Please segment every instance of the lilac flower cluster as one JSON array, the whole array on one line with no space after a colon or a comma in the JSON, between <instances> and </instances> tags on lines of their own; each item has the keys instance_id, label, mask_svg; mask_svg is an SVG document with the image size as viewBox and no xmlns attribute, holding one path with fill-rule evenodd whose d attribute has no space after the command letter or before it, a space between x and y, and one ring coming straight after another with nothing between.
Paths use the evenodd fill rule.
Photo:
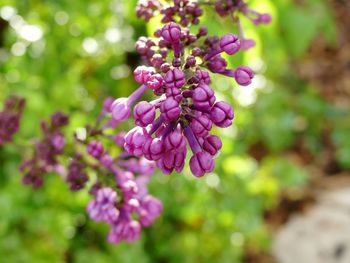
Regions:
<instances>
[{"instance_id":1,"label":"lilac flower cluster","mask_svg":"<svg viewBox=\"0 0 350 263\"><path fill-rule=\"evenodd\" d=\"M61 175L67 183L71 191L83 190L91 180L89 193L93 196L93 200L87 205L87 211L91 219L96 221L110 224L111 229L107 239L112 243L118 243L123 240L131 242L139 238L142 227L148 227L159 217L163 208L162 202L148 193L148 183L155 169L155 164L145 159L131 156L123 150L125 132L112 136L106 134L106 129L113 126L106 117L107 111L103 109L94 126L85 126L86 137L82 138L76 134L69 148L62 130L69 122L68 116L59 112L52 115L50 122L41 122L42 138L34 142L34 151L30 158L24 160L20 168L23 173L23 183L32 185L34 189L43 185L43 176L49 172L55 172ZM102 143L104 139L120 148L121 153L114 157L108 153ZM108 107L111 101L108 97L103 104ZM97 174L96 179L90 176L92 173Z\"/></svg>"},{"instance_id":2,"label":"lilac flower cluster","mask_svg":"<svg viewBox=\"0 0 350 263\"><path fill-rule=\"evenodd\" d=\"M213 171L215 164L214 159L222 147L222 143L219 137L210 133L213 127L225 128L230 126L234 118L234 111L228 103L216 99L215 93L211 86L211 74L218 74L234 79L237 84L245 87L251 83L254 73L249 67L228 68L228 64L224 56L231 56L251 45L251 41L230 33L222 36L207 36L207 28L202 26L195 33L190 30L190 26L199 24L203 12L202 3L211 6L222 16L230 15L239 23L236 13L241 12L256 24L269 22L270 18L267 14L259 14L249 9L243 0L222 0L201 2L185 0L160 1L156 0L140 0L137 6L137 14L147 21L156 15L160 15L163 26L154 32L154 37L140 37L136 44L136 49L146 64L135 69L134 78L141 86L128 97L115 99L108 98L104 101L102 110L94 125L84 127L83 135L76 134L70 146L66 147L68 142L63 135L63 129L69 122L68 116L59 112L52 115L50 122L41 122L42 137L34 142L34 153L23 161L20 169L24 174L23 183L30 184L35 188L42 186L44 173L53 172L60 174L68 184L71 191L77 191L89 187L89 193L94 197L87 206L87 213L92 220L110 225L108 237L109 242L116 243L123 241L131 242L139 238L142 227L149 227L160 215L164 207L159 200L148 193L148 183L157 165L164 173L181 172L185 165L188 147L192 153L189 163L192 174L198 177ZM24 100L12 98L6 102L4 111L0 113L0 145L10 140L18 129L19 121L24 105ZM118 125L133 115L136 126L127 132L121 132L110 136L109 128L115 129ZM142 95L148 90L152 91L157 98L151 101L139 101ZM105 149L111 145L119 148L119 153L115 156Z\"/></svg>"},{"instance_id":3,"label":"lilac flower cluster","mask_svg":"<svg viewBox=\"0 0 350 263\"><path fill-rule=\"evenodd\" d=\"M87 211L91 219L109 224L111 227L108 237L109 243L118 243L123 240L131 242L139 238L142 227L148 227L159 217L163 208L162 203L154 197L148 194L147 184L154 171L154 164L144 159L129 158L125 153L120 154L115 160L104 150L101 142L94 140L89 143L87 147L88 153L100 162L101 165L107 168L114 178L113 182L108 185L114 185L113 188L109 186L104 186L103 180L96 184L93 192L94 198L87 206Z\"/></svg>"},{"instance_id":4,"label":"lilac flower cluster","mask_svg":"<svg viewBox=\"0 0 350 263\"><path fill-rule=\"evenodd\" d=\"M24 184L31 184L33 188L37 188L43 185L43 175L49 172L56 171L54 172L62 173L63 168L58 161L58 156L64 153L65 140L64 136L62 132L62 128L69 124L69 120L68 116L60 112L55 112L51 117L50 122L41 122L41 130L44 137L34 142L34 151L33 155L29 158L24 160L21 165L20 170L25 174L22 180Z\"/></svg>"},{"instance_id":5,"label":"lilac flower cluster","mask_svg":"<svg viewBox=\"0 0 350 263\"><path fill-rule=\"evenodd\" d=\"M223 101L217 101L214 90L210 87L211 81L210 72L233 78L239 85L246 86L251 83L254 73L249 67L241 66L235 69L227 68L228 63L221 54L234 55L241 49L241 41L236 35L229 33L221 37L213 36L207 36L207 29L203 26L195 34L186 26L195 22L202 13L198 11L198 16L193 18L193 10L200 10L198 5L191 2L181 1L173 1L173 6L161 9L160 13L164 15L162 22L170 22L154 32L154 38L141 37L136 44L136 49L147 65L137 67L134 72L134 79L142 85L127 98L119 98L113 101L109 109L113 120L118 123L123 121L130 117L134 105L147 90L151 90L158 98L150 102L144 101L139 102L133 109L133 115L136 126L126 134L124 148L130 154L139 157L143 156L149 160L156 161L158 166L165 174L169 174L173 171L181 172L184 167L187 151L186 144L190 147L192 154L189 163L193 175L200 177L212 171L215 167L214 158L222 146L220 138L210 133L214 126L225 128L231 126L234 116L234 112L231 106ZM153 1L141 1L138 6L137 12L148 20L155 14L151 10L158 10L149 7L157 4ZM173 22L178 20L180 24Z\"/></svg>"},{"instance_id":6,"label":"lilac flower cluster","mask_svg":"<svg viewBox=\"0 0 350 263\"><path fill-rule=\"evenodd\" d=\"M7 98L4 104L4 108L3 109L0 113L0 145L2 145L11 141L15 133L18 131L23 110L25 106L25 100L22 98L14 96L10 96L12 97Z\"/></svg>"},{"instance_id":7,"label":"lilac flower cluster","mask_svg":"<svg viewBox=\"0 0 350 263\"><path fill-rule=\"evenodd\" d=\"M200 16L202 16L204 6L212 6L221 17L230 16L235 23L237 23L241 42L242 48L246 50L254 46L256 42L252 39L246 39L239 19L239 14L242 14L256 25L270 23L271 19L270 15L266 13L260 13L250 8L249 7L246 0L225 0L201 1L179 0L170 0L165 3L157 0L139 0L136 10L137 15L147 21L158 15L162 16L161 22L164 23L175 22L185 27L192 25L196 25L200 23Z\"/></svg>"}]
</instances>

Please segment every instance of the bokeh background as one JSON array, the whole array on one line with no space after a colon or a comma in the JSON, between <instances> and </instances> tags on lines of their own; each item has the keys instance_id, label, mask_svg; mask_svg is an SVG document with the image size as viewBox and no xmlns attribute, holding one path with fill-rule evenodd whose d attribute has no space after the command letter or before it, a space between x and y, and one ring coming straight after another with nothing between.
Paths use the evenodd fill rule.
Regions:
<instances>
[{"instance_id":1,"label":"bokeh background","mask_svg":"<svg viewBox=\"0 0 350 263\"><path fill-rule=\"evenodd\" d=\"M110 245L106 241L107 227L88 220L84 210L89 198L86 192L72 193L58 175L53 174L46 177L45 187L36 191L21 184L21 176L17 169L22 154L30 150L30 138L39 135L38 122L57 110L69 113L72 119L68 132L94 121L106 96L127 96L137 87L130 74L141 62L134 49L134 42L139 36L152 33L159 25L156 21L146 24L135 16L134 9L136 1L108 0L0 0L0 105L9 94L18 94L28 99L20 131L15 137L15 143L0 147L0 262L18 263L75 262L191 263L222 262L278 262L271 252L272 237L295 214L302 213L316 204L318 192L350 185L350 43L350 2L345 0L250 0L251 6L258 11L271 13L273 21L270 25L255 27L243 18L246 35L256 40L257 47L233 57L229 62L234 66L242 64L250 65L258 74L250 87L238 87L231 79L216 77L212 83L219 97L233 104L236 112L235 124L220 133L224 146L216 162L215 172L200 179L193 178L187 169L181 174L165 176L158 172L151 183L151 193L164 201L164 212L160 219L142 234L142 238L133 244ZM208 26L210 34L222 35L228 32L237 32L235 25L228 19L221 18L211 12L206 12L203 22Z\"/></svg>"}]
</instances>

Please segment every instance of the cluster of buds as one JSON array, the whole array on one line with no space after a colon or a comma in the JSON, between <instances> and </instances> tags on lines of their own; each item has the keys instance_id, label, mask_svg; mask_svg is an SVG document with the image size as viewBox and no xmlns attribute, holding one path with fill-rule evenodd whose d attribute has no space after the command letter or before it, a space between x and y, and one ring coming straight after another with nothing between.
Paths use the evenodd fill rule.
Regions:
<instances>
[{"instance_id":1,"label":"cluster of buds","mask_svg":"<svg viewBox=\"0 0 350 263\"><path fill-rule=\"evenodd\" d=\"M182 0L178 0L170 1L170 4L164 4L157 0L140 0L136 8L136 12L138 16L143 18L145 21L149 21L153 17L159 14L162 16L161 22L164 23L173 22L171 21L177 22L184 26L192 24L196 25L200 23L199 18L203 13L202 9L197 1Z\"/></svg>"},{"instance_id":2,"label":"cluster of buds","mask_svg":"<svg viewBox=\"0 0 350 263\"><path fill-rule=\"evenodd\" d=\"M31 184L33 188L37 188L43 185L43 174L54 171L61 173L63 168L59 163L58 157L64 153L65 140L64 136L62 132L62 128L68 124L69 120L68 116L60 112L55 112L51 117L50 122L41 122L41 130L43 134L43 137L34 142L34 151L31 157L23 161L21 165L20 170L25 174L22 180L24 184Z\"/></svg>"},{"instance_id":3,"label":"cluster of buds","mask_svg":"<svg viewBox=\"0 0 350 263\"><path fill-rule=\"evenodd\" d=\"M12 97L7 98L4 104L3 110L0 113L0 145L7 143L11 141L15 133L18 131L22 114L25 104L25 99L14 96L10 96Z\"/></svg>"},{"instance_id":4,"label":"cluster of buds","mask_svg":"<svg viewBox=\"0 0 350 263\"><path fill-rule=\"evenodd\" d=\"M233 20L233 21L237 23L240 37L242 46L242 49L246 50L256 45L254 39L249 39L245 38L242 26L239 18L239 14L242 14L250 20L254 25L267 24L271 22L271 15L266 13L260 13L250 8L247 4L245 0L217 0L215 3L215 9L218 14L223 17L226 16L230 16Z\"/></svg>"},{"instance_id":5,"label":"cluster of buds","mask_svg":"<svg viewBox=\"0 0 350 263\"><path fill-rule=\"evenodd\" d=\"M102 110L94 126L86 126L83 133L76 132L72 147L65 147L66 141L61 130L68 124L69 118L61 113L55 113L51 118L51 122L41 122L43 138L34 142L34 154L28 159L24 160L20 168L24 174L23 182L37 188L43 184L43 175L48 172L56 172L64 178L72 191L77 191L85 188L92 172L97 175L89 190L93 198L87 206L87 212L92 220L109 224L110 230L108 237L109 242L116 243L123 241L131 242L139 238L142 227L149 227L160 215L163 207L161 202L149 194L147 186L156 166L164 173L180 172L184 169L188 148L192 152L189 163L192 174L197 177L213 171L215 164L214 159L222 147L222 143L219 137L210 133L213 127L225 128L231 125L234 118L233 108L226 102L217 100L214 91L211 87L211 74L219 74L233 79L239 85L248 86L255 75L249 67L228 68L228 63L222 55L231 56L252 44L241 34L241 38L231 33L221 36L207 36L207 27L201 26L196 33L191 32L189 26L199 24L199 19L203 12L201 4L211 4L221 16L231 15L239 24L236 12L243 13L256 24L269 22L269 15L257 13L249 9L243 0L219 0L214 2L206 1L202 2L186 0L159 1L155 0L140 0L137 6L137 14L147 21L157 14L161 15L164 26L154 32L154 37L141 37L136 44L136 49L146 64L135 69L134 78L141 86L128 97L115 99L108 98L104 101ZM5 110L0 113L0 144L9 141L18 128L19 119L24 105L24 100L12 98L5 103ZM132 114L136 126L129 131L111 135L107 132L108 128L116 128L118 124L128 119ZM113 156L103 144L105 140L120 148L118 156ZM139 101L143 94L150 89L157 98L151 101Z\"/></svg>"},{"instance_id":6,"label":"cluster of buds","mask_svg":"<svg viewBox=\"0 0 350 263\"><path fill-rule=\"evenodd\" d=\"M164 2L156 0L139 0L137 5L136 12L138 16L143 18L145 21L149 21L153 17L160 15L162 16L161 22L164 23L175 22L185 27L192 25L196 25L200 23L200 18L203 13L203 6L213 6L213 8L221 17L230 16L235 23L237 23L240 38L242 46L242 49L247 50L255 45L255 41L252 39L246 39L240 22L239 15L241 14L249 19L254 25L267 24L271 22L271 16L266 13L260 13L250 8L249 7L246 0L217 0L209 1L171 0Z\"/></svg>"},{"instance_id":7,"label":"cluster of buds","mask_svg":"<svg viewBox=\"0 0 350 263\"><path fill-rule=\"evenodd\" d=\"M234 55L242 48L239 38L235 35L230 33L220 37L206 37L207 31L205 27L201 27L197 34L192 34L188 28L184 28L175 22L171 22L166 24L154 34L155 38L149 38L141 37L136 44L136 48L143 58L147 66L138 66L134 72L134 79L142 85L127 98L118 98L111 103L109 110L114 121L119 122L126 120L131 115L133 106L147 90L151 90L158 98L150 102L144 101L139 102L133 109L133 115L136 126L125 135L125 149L129 154L139 157L143 156L149 160L156 161L157 165L164 173L169 174L173 171L181 172L184 167L188 145L192 152L189 164L193 175L200 177L214 169L214 158L222 147L220 137L210 134L214 125L221 128L229 127L232 123L234 116L233 108L225 101L217 101L214 90L210 87L211 81L210 72L220 74L232 78L240 85L245 86L250 84L254 75L253 71L244 65L234 69L227 68L227 62L221 54Z\"/></svg>"}]
</instances>

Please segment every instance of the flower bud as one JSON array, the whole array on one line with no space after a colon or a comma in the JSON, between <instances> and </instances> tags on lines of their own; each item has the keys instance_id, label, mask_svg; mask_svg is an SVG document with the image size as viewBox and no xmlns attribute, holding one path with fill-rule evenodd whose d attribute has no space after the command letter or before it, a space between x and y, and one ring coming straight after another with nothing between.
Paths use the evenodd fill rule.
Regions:
<instances>
[{"instance_id":1,"label":"flower bud","mask_svg":"<svg viewBox=\"0 0 350 263\"><path fill-rule=\"evenodd\" d=\"M172 97L168 97L165 101L162 102L160 107L161 115L166 120L170 121L174 121L178 119L180 117L181 113L181 109L179 105L179 102L177 101L173 98Z\"/></svg>"},{"instance_id":2,"label":"flower bud","mask_svg":"<svg viewBox=\"0 0 350 263\"><path fill-rule=\"evenodd\" d=\"M234 76L237 83L242 86L246 86L250 84L251 84L252 81L251 81L254 76L254 72L248 67L244 66L239 66L234 73Z\"/></svg>"},{"instance_id":3,"label":"flower bud","mask_svg":"<svg viewBox=\"0 0 350 263\"><path fill-rule=\"evenodd\" d=\"M125 135L125 142L124 147L126 151L130 154L138 157L142 156L143 153L142 148L145 143L150 137L150 136L144 128L138 127L136 127L132 129Z\"/></svg>"},{"instance_id":4,"label":"flower bud","mask_svg":"<svg viewBox=\"0 0 350 263\"><path fill-rule=\"evenodd\" d=\"M149 67L143 66L138 66L134 71L134 77L137 82L141 84L145 84L149 79L151 76L153 72L153 69Z\"/></svg>"},{"instance_id":5,"label":"flower bud","mask_svg":"<svg viewBox=\"0 0 350 263\"><path fill-rule=\"evenodd\" d=\"M202 83L198 85L198 87L193 90L192 98L193 104L196 107L200 109L208 109L212 107L215 102L216 98L214 95L214 91L207 85L203 83Z\"/></svg>"},{"instance_id":6,"label":"flower bud","mask_svg":"<svg viewBox=\"0 0 350 263\"><path fill-rule=\"evenodd\" d=\"M227 54L232 55L239 51L240 47L240 42L239 38L235 35L231 33L228 33L221 38L220 43L220 48L227 53Z\"/></svg>"},{"instance_id":7,"label":"flower bud","mask_svg":"<svg viewBox=\"0 0 350 263\"><path fill-rule=\"evenodd\" d=\"M118 98L112 103L111 108L112 115L113 119L119 122L126 120L130 116L131 112L131 110L130 106L128 102L128 98Z\"/></svg>"},{"instance_id":8,"label":"flower bud","mask_svg":"<svg viewBox=\"0 0 350 263\"><path fill-rule=\"evenodd\" d=\"M202 146L204 150L213 156L222 148L222 143L219 137L214 135L209 135L204 141Z\"/></svg>"},{"instance_id":9,"label":"flower bud","mask_svg":"<svg viewBox=\"0 0 350 263\"><path fill-rule=\"evenodd\" d=\"M155 90L156 90L160 89L163 85L164 81L162 76L159 74L155 74L151 76L150 76L147 82L148 89L149 88Z\"/></svg>"},{"instance_id":10,"label":"flower bud","mask_svg":"<svg viewBox=\"0 0 350 263\"><path fill-rule=\"evenodd\" d=\"M204 151L195 154L191 157L190 162L190 167L191 171L196 177L200 177L204 175L206 173L212 172L215 166L212 155Z\"/></svg>"},{"instance_id":11,"label":"flower bud","mask_svg":"<svg viewBox=\"0 0 350 263\"><path fill-rule=\"evenodd\" d=\"M234 117L234 112L232 108L228 103L221 101L216 103L215 103L210 113L210 118L214 124L222 128L229 127L232 123L232 121Z\"/></svg>"},{"instance_id":12,"label":"flower bud","mask_svg":"<svg viewBox=\"0 0 350 263\"><path fill-rule=\"evenodd\" d=\"M92 141L88 144L87 149L88 154L92 156L97 159L99 159L102 155L104 150L103 147L102 143L99 141L95 140L93 141Z\"/></svg>"},{"instance_id":13,"label":"flower bud","mask_svg":"<svg viewBox=\"0 0 350 263\"><path fill-rule=\"evenodd\" d=\"M177 68L173 68L175 69L170 69L166 74L164 78L166 87L169 88L178 88L180 89L186 82L185 76L184 72Z\"/></svg>"},{"instance_id":14,"label":"flower bud","mask_svg":"<svg viewBox=\"0 0 350 263\"><path fill-rule=\"evenodd\" d=\"M155 118L155 107L151 104L145 101L141 101L135 106L134 111L134 116L136 125L143 127L145 127L153 122Z\"/></svg>"},{"instance_id":15,"label":"flower bud","mask_svg":"<svg viewBox=\"0 0 350 263\"><path fill-rule=\"evenodd\" d=\"M147 140L143 146L143 152L146 159L153 161L151 160L156 160L160 159L163 155L165 148L164 150L164 145L161 139L157 138L151 139L153 138L151 138Z\"/></svg>"},{"instance_id":16,"label":"flower bud","mask_svg":"<svg viewBox=\"0 0 350 263\"><path fill-rule=\"evenodd\" d=\"M204 114L197 117L194 117L191 119L190 126L194 134L200 137L202 137L207 136L212 127L212 121Z\"/></svg>"},{"instance_id":17,"label":"flower bud","mask_svg":"<svg viewBox=\"0 0 350 263\"><path fill-rule=\"evenodd\" d=\"M179 25L174 22L170 22L170 23L165 25L162 30L162 37L168 42L172 44L172 43L176 43L180 41L181 31L181 29Z\"/></svg>"}]
</instances>

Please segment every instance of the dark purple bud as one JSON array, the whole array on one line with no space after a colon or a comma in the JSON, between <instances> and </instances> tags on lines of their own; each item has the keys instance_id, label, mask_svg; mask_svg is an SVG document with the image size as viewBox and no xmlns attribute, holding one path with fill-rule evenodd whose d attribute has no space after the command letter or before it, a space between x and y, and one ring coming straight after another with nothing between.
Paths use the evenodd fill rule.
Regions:
<instances>
[{"instance_id":1,"label":"dark purple bud","mask_svg":"<svg viewBox=\"0 0 350 263\"><path fill-rule=\"evenodd\" d=\"M175 68L170 70L166 73L166 74L164 78L166 87L169 88L173 88L173 87L177 88L181 88L186 82L186 80L185 75L183 71L177 68Z\"/></svg>"},{"instance_id":2,"label":"dark purple bud","mask_svg":"<svg viewBox=\"0 0 350 263\"><path fill-rule=\"evenodd\" d=\"M155 118L155 107L151 104L145 101L141 101L135 106L134 111L134 117L136 125L143 127L145 127L153 122Z\"/></svg>"},{"instance_id":3,"label":"dark purple bud","mask_svg":"<svg viewBox=\"0 0 350 263\"><path fill-rule=\"evenodd\" d=\"M210 76L208 72L204 70L198 69L195 74L196 78L198 78L198 82L203 82L208 85L211 83L211 79Z\"/></svg>"},{"instance_id":4,"label":"dark purple bud","mask_svg":"<svg viewBox=\"0 0 350 263\"><path fill-rule=\"evenodd\" d=\"M201 49L199 47L195 47L195 49L194 47L191 53L193 56L200 56L201 54Z\"/></svg>"},{"instance_id":5,"label":"dark purple bud","mask_svg":"<svg viewBox=\"0 0 350 263\"><path fill-rule=\"evenodd\" d=\"M169 121L173 121L177 120L180 116L181 113L181 109L179 105L179 102L174 99L175 98L169 97L164 101L162 102L160 107L161 115L165 120Z\"/></svg>"},{"instance_id":6,"label":"dark purple bud","mask_svg":"<svg viewBox=\"0 0 350 263\"><path fill-rule=\"evenodd\" d=\"M201 115L197 117L194 117L191 119L190 126L194 134L200 137L202 137L207 136L212 127L212 121L204 114Z\"/></svg>"},{"instance_id":7,"label":"dark purple bud","mask_svg":"<svg viewBox=\"0 0 350 263\"><path fill-rule=\"evenodd\" d=\"M192 67L196 65L196 60L194 56L191 55L187 57L186 60L186 67L188 68Z\"/></svg>"},{"instance_id":8,"label":"dark purple bud","mask_svg":"<svg viewBox=\"0 0 350 263\"><path fill-rule=\"evenodd\" d=\"M190 162L190 168L192 173L197 177L202 177L205 173L209 173L212 172L215 166L212 155L204 151L195 154L191 157Z\"/></svg>"},{"instance_id":9,"label":"dark purple bud","mask_svg":"<svg viewBox=\"0 0 350 263\"><path fill-rule=\"evenodd\" d=\"M168 63L164 63L160 66L162 67L160 68L163 73L167 73L170 69L170 64Z\"/></svg>"},{"instance_id":10,"label":"dark purple bud","mask_svg":"<svg viewBox=\"0 0 350 263\"><path fill-rule=\"evenodd\" d=\"M88 144L87 149L88 154L92 156L97 159L99 159L102 155L104 151L102 143L99 141L96 140L92 141Z\"/></svg>"},{"instance_id":11,"label":"dark purple bud","mask_svg":"<svg viewBox=\"0 0 350 263\"><path fill-rule=\"evenodd\" d=\"M186 147L186 141L182 133L180 128L178 128L172 132L165 137L164 143L166 150L166 151L170 151L175 150L173 151L180 150Z\"/></svg>"},{"instance_id":12,"label":"dark purple bud","mask_svg":"<svg viewBox=\"0 0 350 263\"><path fill-rule=\"evenodd\" d=\"M213 135L210 135L206 138L205 138L202 146L205 151L209 153L213 156L222 148L222 144L221 139L217 136Z\"/></svg>"},{"instance_id":13,"label":"dark purple bud","mask_svg":"<svg viewBox=\"0 0 350 263\"><path fill-rule=\"evenodd\" d=\"M201 109L208 109L212 107L215 102L216 98L214 95L214 91L207 85L203 83L202 83L198 85L198 87L193 90L192 98L193 104L196 108Z\"/></svg>"},{"instance_id":14,"label":"dark purple bud","mask_svg":"<svg viewBox=\"0 0 350 263\"><path fill-rule=\"evenodd\" d=\"M180 58L174 58L172 62L173 67L177 67L176 68L180 67L182 63Z\"/></svg>"},{"instance_id":15,"label":"dark purple bud","mask_svg":"<svg viewBox=\"0 0 350 263\"><path fill-rule=\"evenodd\" d=\"M125 135L125 141L124 148L128 153L137 157L141 157L143 153L142 148L145 143L150 137L150 136L144 128L138 127L136 127L131 130Z\"/></svg>"},{"instance_id":16,"label":"dark purple bud","mask_svg":"<svg viewBox=\"0 0 350 263\"><path fill-rule=\"evenodd\" d=\"M203 27L200 27L198 34L199 38L201 36L203 36L207 35L208 31L208 30L205 26L201 26Z\"/></svg>"},{"instance_id":17,"label":"dark purple bud","mask_svg":"<svg viewBox=\"0 0 350 263\"><path fill-rule=\"evenodd\" d=\"M234 117L234 112L232 108L228 103L221 101L216 103L215 103L210 113L210 118L215 125L222 128L229 127L232 123L232 121Z\"/></svg>"},{"instance_id":18,"label":"dark purple bud","mask_svg":"<svg viewBox=\"0 0 350 263\"><path fill-rule=\"evenodd\" d=\"M163 156L165 148L164 149L164 145L161 139L160 138L156 138L152 139L147 140L145 144L143 146L144 157L151 161L154 160L158 160Z\"/></svg>"},{"instance_id":19,"label":"dark purple bud","mask_svg":"<svg viewBox=\"0 0 350 263\"><path fill-rule=\"evenodd\" d=\"M239 51L240 47L240 42L239 38L235 35L231 33L228 33L221 38L220 42L220 46L221 50L225 51L227 54L232 55Z\"/></svg>"},{"instance_id":20,"label":"dark purple bud","mask_svg":"<svg viewBox=\"0 0 350 263\"><path fill-rule=\"evenodd\" d=\"M252 81L253 76L254 78L254 73L249 67L243 66L241 66L237 68L234 73L234 76L237 83L242 86L248 86Z\"/></svg>"},{"instance_id":21,"label":"dark purple bud","mask_svg":"<svg viewBox=\"0 0 350 263\"><path fill-rule=\"evenodd\" d=\"M226 60L222 58L222 57L218 55L213 58L208 62L208 66L209 70L210 70L215 73L220 73L225 72L227 65L227 64Z\"/></svg>"},{"instance_id":22,"label":"dark purple bud","mask_svg":"<svg viewBox=\"0 0 350 263\"><path fill-rule=\"evenodd\" d=\"M170 22L170 23L165 25L162 30L162 37L168 42L174 44L172 43L176 43L180 41L181 31L181 29L179 25L174 22Z\"/></svg>"},{"instance_id":23,"label":"dark purple bud","mask_svg":"<svg viewBox=\"0 0 350 263\"><path fill-rule=\"evenodd\" d=\"M183 170L186 157L187 149L183 147L182 151L177 152L171 151L169 152L165 152L163 158L159 159L157 163L158 167L166 174L170 174L174 169L179 173Z\"/></svg>"}]
</instances>

